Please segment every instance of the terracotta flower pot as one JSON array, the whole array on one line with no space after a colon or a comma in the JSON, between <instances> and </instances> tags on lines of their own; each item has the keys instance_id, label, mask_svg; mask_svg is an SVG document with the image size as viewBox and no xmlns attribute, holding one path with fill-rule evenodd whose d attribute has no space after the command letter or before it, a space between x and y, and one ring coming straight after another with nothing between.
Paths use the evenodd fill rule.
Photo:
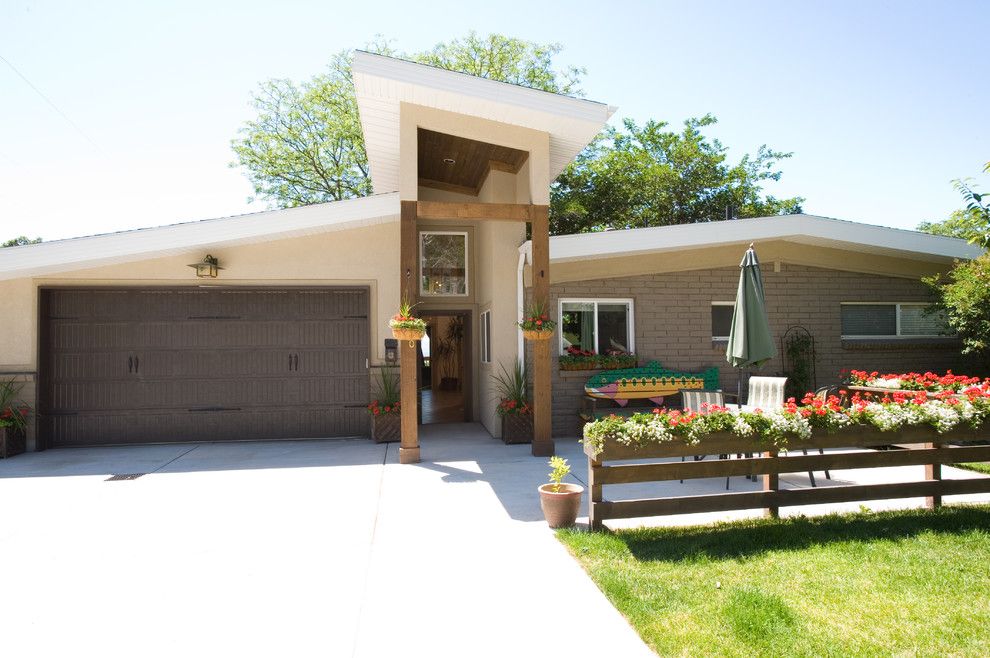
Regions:
<instances>
[{"instance_id":1,"label":"terracotta flower pot","mask_svg":"<svg viewBox=\"0 0 990 658\"><path fill-rule=\"evenodd\" d=\"M569 527L574 525L579 511L584 488L578 484L563 483L559 485L559 492L553 492L554 485L549 483L541 485L538 489L540 494L541 507L550 528L562 528Z\"/></svg>"},{"instance_id":2,"label":"terracotta flower pot","mask_svg":"<svg viewBox=\"0 0 990 658\"><path fill-rule=\"evenodd\" d=\"M524 330L522 332L525 339L533 341L539 341L548 340L552 337L554 333L552 329L546 330Z\"/></svg>"}]
</instances>

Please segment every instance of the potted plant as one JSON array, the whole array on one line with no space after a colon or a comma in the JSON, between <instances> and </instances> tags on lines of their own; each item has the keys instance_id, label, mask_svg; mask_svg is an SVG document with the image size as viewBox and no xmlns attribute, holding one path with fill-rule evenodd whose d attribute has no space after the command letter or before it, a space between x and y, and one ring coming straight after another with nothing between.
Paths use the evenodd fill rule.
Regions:
<instances>
[{"instance_id":1,"label":"potted plant","mask_svg":"<svg viewBox=\"0 0 990 658\"><path fill-rule=\"evenodd\" d=\"M376 382L376 398L367 407L372 420L372 438L377 443L399 442L401 437L401 417L399 381L392 367L384 366L379 370Z\"/></svg>"},{"instance_id":2,"label":"potted plant","mask_svg":"<svg viewBox=\"0 0 990 658\"><path fill-rule=\"evenodd\" d=\"M523 364L517 361L511 373L506 369L504 365L500 365L501 372L493 375L496 391L499 401L497 412L501 419L501 437L504 443L508 444L531 443L533 436L533 423L532 408L526 397L526 376Z\"/></svg>"},{"instance_id":3,"label":"potted plant","mask_svg":"<svg viewBox=\"0 0 990 658\"><path fill-rule=\"evenodd\" d=\"M535 304L530 307L522 321L517 323L522 330L524 337L528 340L549 340L553 334L556 323L550 319L543 304Z\"/></svg>"},{"instance_id":4,"label":"potted plant","mask_svg":"<svg viewBox=\"0 0 990 658\"><path fill-rule=\"evenodd\" d=\"M12 380L0 381L0 458L7 458L25 452L26 448L26 436L27 422L30 412L30 407L17 399L20 393L22 386Z\"/></svg>"},{"instance_id":5,"label":"potted plant","mask_svg":"<svg viewBox=\"0 0 990 658\"><path fill-rule=\"evenodd\" d=\"M422 339L426 332L426 324L425 320L412 316L412 309L414 305L410 304L407 298L403 298L398 311L389 322L394 337L399 340L407 340L411 343Z\"/></svg>"},{"instance_id":6,"label":"potted plant","mask_svg":"<svg viewBox=\"0 0 990 658\"><path fill-rule=\"evenodd\" d=\"M557 456L552 456L549 462L552 470L549 475L549 483L540 485L539 490L541 506L546 520L550 528L563 528L573 526L576 520L580 507L583 487L575 484L561 482L571 471L566 459Z\"/></svg>"}]
</instances>

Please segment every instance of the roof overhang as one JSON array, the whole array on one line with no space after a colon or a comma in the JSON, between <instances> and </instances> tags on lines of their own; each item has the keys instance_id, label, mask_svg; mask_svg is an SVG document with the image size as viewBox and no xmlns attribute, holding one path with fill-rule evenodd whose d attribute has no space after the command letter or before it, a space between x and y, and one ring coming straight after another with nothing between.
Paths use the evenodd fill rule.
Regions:
<instances>
[{"instance_id":1,"label":"roof overhang","mask_svg":"<svg viewBox=\"0 0 990 658\"><path fill-rule=\"evenodd\" d=\"M930 262L950 263L956 259L972 259L983 253L982 249L961 239L802 214L591 233L556 236L550 238L550 262L564 262L621 257L737 244L741 246L768 240L780 240L802 244ZM531 242L520 246L531 263Z\"/></svg>"},{"instance_id":2,"label":"roof overhang","mask_svg":"<svg viewBox=\"0 0 990 658\"><path fill-rule=\"evenodd\" d=\"M399 190L400 104L404 102L545 132L550 136L550 178L555 178L602 129L616 108L600 103L496 81L358 50L353 57L352 72L373 185L376 192L390 192Z\"/></svg>"},{"instance_id":3,"label":"roof overhang","mask_svg":"<svg viewBox=\"0 0 990 658\"><path fill-rule=\"evenodd\" d=\"M231 246L308 236L384 223L398 220L400 209L398 193L342 201L150 228L0 249L0 280L40 276L180 254L196 249L213 250Z\"/></svg>"}]
</instances>

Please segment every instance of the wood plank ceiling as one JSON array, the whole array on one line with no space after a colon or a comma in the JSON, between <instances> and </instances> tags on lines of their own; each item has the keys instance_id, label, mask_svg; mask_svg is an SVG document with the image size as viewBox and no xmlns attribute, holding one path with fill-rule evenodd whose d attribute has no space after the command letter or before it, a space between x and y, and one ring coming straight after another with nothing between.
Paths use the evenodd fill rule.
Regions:
<instances>
[{"instance_id":1,"label":"wood plank ceiling","mask_svg":"<svg viewBox=\"0 0 990 658\"><path fill-rule=\"evenodd\" d=\"M477 196L492 169L516 174L529 156L527 152L511 148L427 130L420 128L418 132L418 169L419 185L468 195Z\"/></svg>"}]
</instances>

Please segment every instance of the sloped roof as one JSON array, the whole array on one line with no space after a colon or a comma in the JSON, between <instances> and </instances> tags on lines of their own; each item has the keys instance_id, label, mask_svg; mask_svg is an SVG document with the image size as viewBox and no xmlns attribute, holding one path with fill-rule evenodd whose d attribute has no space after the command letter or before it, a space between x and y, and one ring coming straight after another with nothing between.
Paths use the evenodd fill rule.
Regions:
<instances>
[{"instance_id":1,"label":"sloped roof","mask_svg":"<svg viewBox=\"0 0 990 658\"><path fill-rule=\"evenodd\" d=\"M352 72L373 185L376 192L393 192L399 188L399 106L405 102L546 132L550 134L550 178L555 178L598 133L616 109L605 104L496 81L385 56L359 51L354 54Z\"/></svg>"},{"instance_id":2,"label":"sloped roof","mask_svg":"<svg viewBox=\"0 0 990 658\"><path fill-rule=\"evenodd\" d=\"M45 275L113 264L133 262L196 250L204 250L332 232L398 220L400 206L398 194L394 193L288 209L270 211L92 236L0 249L0 280Z\"/></svg>"},{"instance_id":3,"label":"sloped roof","mask_svg":"<svg viewBox=\"0 0 990 658\"><path fill-rule=\"evenodd\" d=\"M983 250L960 239L804 214L766 217L558 236L550 237L550 262L563 262L616 257L736 244L742 245L767 240L784 240L801 244L830 247L852 251L934 262L951 262L955 259L971 259L980 255ZM519 248L525 251L531 262L531 243L527 242Z\"/></svg>"}]
</instances>

